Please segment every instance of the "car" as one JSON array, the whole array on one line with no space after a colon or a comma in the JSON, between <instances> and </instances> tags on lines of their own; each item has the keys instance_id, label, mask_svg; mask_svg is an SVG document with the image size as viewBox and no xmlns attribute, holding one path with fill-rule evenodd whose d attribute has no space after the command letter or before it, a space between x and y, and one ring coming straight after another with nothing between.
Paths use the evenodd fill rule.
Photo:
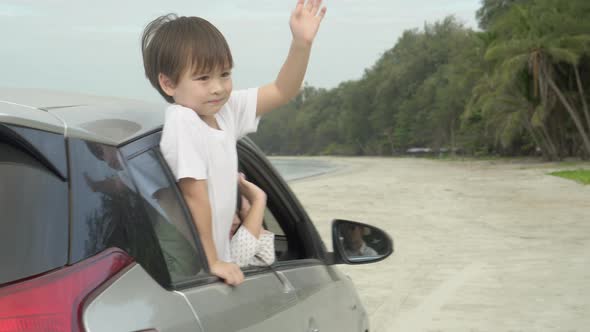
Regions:
<instances>
[{"instance_id":1,"label":"car","mask_svg":"<svg viewBox=\"0 0 590 332\"><path fill-rule=\"evenodd\" d=\"M393 239L384 231L366 224L344 220L334 220L332 227L333 252L328 251L308 215L287 184L253 141L247 138L238 141L239 169L268 194L264 226L275 234L276 261L270 266L244 267L245 282L234 288L211 274L188 208L159 149L165 105L160 103L43 90L1 88L0 93L0 210L3 216L0 226L0 331L356 331L369 331L368 317L351 280L337 268L337 264L365 264L383 260L393 252ZM351 243L362 243L371 249L363 254L351 251Z\"/></svg>"}]
</instances>

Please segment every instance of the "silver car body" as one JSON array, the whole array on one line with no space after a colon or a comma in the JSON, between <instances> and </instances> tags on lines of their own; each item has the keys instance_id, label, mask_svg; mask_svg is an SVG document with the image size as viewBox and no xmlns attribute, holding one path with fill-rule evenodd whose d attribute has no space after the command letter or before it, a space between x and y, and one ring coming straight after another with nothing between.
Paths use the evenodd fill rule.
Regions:
<instances>
[{"instance_id":1,"label":"silver car body","mask_svg":"<svg viewBox=\"0 0 590 332\"><path fill-rule=\"evenodd\" d=\"M134 264L122 271L118 276L96 290L86 302L83 313L83 322L87 331L213 331L368 331L367 315L350 279L335 267L319 259L307 259L302 261L286 262L270 267L245 270L245 282L237 287L232 287L210 276L170 289L163 288L138 264ZM26 127L61 134L67 139L73 137L118 146L130 139L162 128L164 104L54 92L41 90L0 89L0 123Z\"/></svg>"}]
</instances>

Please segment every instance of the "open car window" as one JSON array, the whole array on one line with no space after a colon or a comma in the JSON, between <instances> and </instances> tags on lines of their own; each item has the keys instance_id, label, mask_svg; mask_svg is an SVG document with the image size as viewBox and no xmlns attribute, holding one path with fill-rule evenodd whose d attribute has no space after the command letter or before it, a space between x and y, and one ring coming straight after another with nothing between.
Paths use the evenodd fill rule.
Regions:
<instances>
[{"instance_id":1,"label":"open car window","mask_svg":"<svg viewBox=\"0 0 590 332\"><path fill-rule=\"evenodd\" d=\"M275 233L275 241L276 261L277 265L296 264L302 260L319 258L318 250L322 250L313 235L313 228L308 221L305 213L278 173L262 153L258 150L247 140L243 140L238 144L239 162L239 168L249 180L261 188L267 195L267 206L264 223L266 229Z\"/></svg>"},{"instance_id":2,"label":"open car window","mask_svg":"<svg viewBox=\"0 0 590 332\"><path fill-rule=\"evenodd\" d=\"M158 144L162 132L156 132L121 148L134 181L162 251L173 284L180 285L198 280L202 282L210 282L206 269L206 258L200 244L197 229L191 221L190 213L170 170L161 155ZM288 198L292 194L283 188L282 180L262 154L241 141L238 145L239 169L246 174L247 178L267 193L267 206L264 217L264 228L275 234L274 243L276 258L275 265L288 265L317 257L311 233L304 222L296 223L301 209Z\"/></svg>"}]
</instances>

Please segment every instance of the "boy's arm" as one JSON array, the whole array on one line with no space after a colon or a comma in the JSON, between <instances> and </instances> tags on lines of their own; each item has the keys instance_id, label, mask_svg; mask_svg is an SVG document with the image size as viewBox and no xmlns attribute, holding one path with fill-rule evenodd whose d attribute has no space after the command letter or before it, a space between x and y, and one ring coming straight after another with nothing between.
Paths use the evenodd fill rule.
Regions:
<instances>
[{"instance_id":1,"label":"boy's arm","mask_svg":"<svg viewBox=\"0 0 590 332\"><path fill-rule=\"evenodd\" d=\"M292 13L290 20L290 26L293 38L288 55L275 81L267 85L263 86L258 90L256 115L260 116L280 106L285 104L295 96L300 90L307 67L312 44L326 11L326 7L321 8L321 0L298 0L295 10Z\"/></svg>"},{"instance_id":2,"label":"boy's arm","mask_svg":"<svg viewBox=\"0 0 590 332\"><path fill-rule=\"evenodd\" d=\"M223 279L228 285L237 285L244 281L243 273L236 264L224 262L219 260L213 238L212 227L212 218L206 180L197 180L190 178L184 178L179 181L179 186L193 218L193 222L197 228L201 242L206 254L211 273Z\"/></svg>"}]
</instances>

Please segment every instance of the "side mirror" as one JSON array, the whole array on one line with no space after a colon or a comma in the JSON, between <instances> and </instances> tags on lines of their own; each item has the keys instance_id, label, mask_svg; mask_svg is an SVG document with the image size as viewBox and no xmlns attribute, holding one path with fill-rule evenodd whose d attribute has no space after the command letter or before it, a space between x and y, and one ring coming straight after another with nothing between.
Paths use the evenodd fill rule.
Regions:
<instances>
[{"instance_id":1,"label":"side mirror","mask_svg":"<svg viewBox=\"0 0 590 332\"><path fill-rule=\"evenodd\" d=\"M334 220L332 226L332 233L334 252L333 263L356 264L363 264L376 262L384 259L393 253L393 241L387 233L376 227L357 222L344 220Z\"/></svg>"}]
</instances>

